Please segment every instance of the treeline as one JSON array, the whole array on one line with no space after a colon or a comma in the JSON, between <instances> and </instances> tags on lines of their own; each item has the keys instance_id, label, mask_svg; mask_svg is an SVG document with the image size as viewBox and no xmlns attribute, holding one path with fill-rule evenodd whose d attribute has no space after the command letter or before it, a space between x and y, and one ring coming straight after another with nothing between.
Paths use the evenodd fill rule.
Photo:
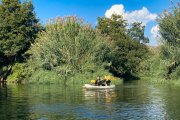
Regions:
<instances>
[{"instance_id":1,"label":"treeline","mask_svg":"<svg viewBox=\"0 0 180 120\"><path fill-rule=\"evenodd\" d=\"M16 82L39 83L54 83L63 82L67 84L70 83L78 83L89 82L89 80L94 78L99 75L102 76L109 74L125 79L139 79L142 70L144 76L146 72L151 72L149 67L152 66L146 61L151 60L151 52L147 44L150 40L144 36L144 31L145 27L140 23L134 23L130 25L119 15L112 15L112 18L99 17L97 26L94 28L90 25L84 23L82 19L72 16L62 18L58 18L51 20L43 26L41 25L36 17L32 3L28 1L22 3L18 0L2 0L0 6L0 81ZM159 19L160 33L162 36L163 43L160 50L163 57L167 57L166 53L170 56L166 59L172 63L166 68L170 71L165 76L166 78L171 79L171 74L177 71L177 76L179 73L179 52L176 54L179 49L179 6L173 9L173 13L166 13L161 17ZM167 39L166 34L176 35L173 40ZM171 29L176 29L176 34L171 33ZM174 26L167 22L171 22L172 21ZM174 20L178 20L175 23ZM169 51L173 50L173 52ZM175 65L175 67L171 66Z\"/></svg>"},{"instance_id":2,"label":"treeline","mask_svg":"<svg viewBox=\"0 0 180 120\"><path fill-rule=\"evenodd\" d=\"M165 76L166 76L166 79L174 78L175 79L180 79L180 5L178 2L177 6L173 5L172 11L168 12L169 11L164 11L164 13L160 16L158 20L160 31L161 38L162 44L161 51L162 59L165 60L169 61L169 63L167 66L167 72Z\"/></svg>"},{"instance_id":3,"label":"treeline","mask_svg":"<svg viewBox=\"0 0 180 120\"><path fill-rule=\"evenodd\" d=\"M155 79L156 81L160 80L180 80L180 6L179 2L176 6L173 2L170 11L164 10L162 14L162 15L159 16L157 21L158 23L159 29L159 33L160 37L157 39L160 41L160 45L156 47L150 47L150 53L149 58L141 63L141 76L145 77L148 79ZM147 76L151 76L152 77L147 77Z\"/></svg>"},{"instance_id":4,"label":"treeline","mask_svg":"<svg viewBox=\"0 0 180 120\"><path fill-rule=\"evenodd\" d=\"M39 21L36 17L34 10L33 5L31 1L26 1L22 3L21 4L19 0L1 0L0 7L0 81L5 81L9 75L13 74L12 68L16 62L17 63L24 62L26 58L25 59L24 53L29 49L30 45L34 42L38 32L42 29L39 23L37 22Z\"/></svg>"}]
</instances>

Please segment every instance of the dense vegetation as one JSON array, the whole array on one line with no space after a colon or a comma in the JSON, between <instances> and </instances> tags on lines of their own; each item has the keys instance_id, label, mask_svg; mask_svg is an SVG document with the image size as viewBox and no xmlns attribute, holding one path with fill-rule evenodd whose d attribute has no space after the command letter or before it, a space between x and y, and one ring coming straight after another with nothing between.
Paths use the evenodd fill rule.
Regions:
<instances>
[{"instance_id":1,"label":"dense vegetation","mask_svg":"<svg viewBox=\"0 0 180 120\"><path fill-rule=\"evenodd\" d=\"M103 76L107 74L111 74L115 76L126 80L131 79L138 79L145 76L153 77L157 79L161 78L166 79L179 79L180 73L180 18L180 6L175 6L172 11L163 13L158 20L161 38L160 40L162 44L156 48L153 48L147 45L149 39L143 35L145 27L140 23L134 23L130 25L119 15L112 15L112 18L99 17L97 26L94 28L80 19L72 16L51 20L42 27L39 23L34 11L32 3L28 1L22 3L18 0L2 0L0 7L0 80L3 81L8 80L8 82L48 83L85 83L99 75Z\"/></svg>"},{"instance_id":2,"label":"dense vegetation","mask_svg":"<svg viewBox=\"0 0 180 120\"><path fill-rule=\"evenodd\" d=\"M46 31L40 32L34 44L28 52L31 56L28 62L30 67L34 70L31 77L30 82L37 82L37 81L41 82L45 81L46 82L54 82L53 79L58 82L64 80L66 83L70 81L77 82L83 82L83 80L88 80L92 79L96 75L101 75L105 72L107 74L103 68L103 65L105 65L105 60L107 52L108 54L110 44L107 40L107 38L102 36L94 29L90 26L88 24L84 24L81 19L74 17L67 17L63 18L58 18L49 22L45 27Z\"/></svg>"},{"instance_id":3,"label":"dense vegetation","mask_svg":"<svg viewBox=\"0 0 180 120\"><path fill-rule=\"evenodd\" d=\"M12 73L12 66L17 62L21 62L24 60L23 56L24 52L28 50L30 46L34 41L37 35L41 28L39 24L38 25L38 20L35 15L33 8L33 6L31 2L26 2L26 1L22 3L21 4L19 0L2 0L0 6L0 80L2 81L6 80L7 76Z\"/></svg>"},{"instance_id":4,"label":"dense vegetation","mask_svg":"<svg viewBox=\"0 0 180 120\"><path fill-rule=\"evenodd\" d=\"M142 63L143 68L142 71L143 71L145 76L152 76L151 78L158 80L180 80L180 7L179 3L176 7L173 3L173 5L171 11L169 12L165 10L162 14L158 19L159 27L159 33L161 37L159 39L160 43L161 41L161 46L150 48L151 53L152 53L147 60Z\"/></svg>"},{"instance_id":5,"label":"dense vegetation","mask_svg":"<svg viewBox=\"0 0 180 120\"><path fill-rule=\"evenodd\" d=\"M159 23L160 33L162 37L163 46L162 47L162 57L164 60L168 60L170 62L167 67L167 75L166 73L167 78L171 78L173 76L175 77L176 76L180 76L180 6L174 6L172 12L164 12L162 16L161 15L158 21ZM174 76L174 75L172 74L176 74L176 75Z\"/></svg>"},{"instance_id":6,"label":"dense vegetation","mask_svg":"<svg viewBox=\"0 0 180 120\"><path fill-rule=\"evenodd\" d=\"M138 67L141 61L146 58L148 52L147 48L145 44L143 44L144 42L148 42L148 40L144 35L144 25L143 27L141 23L133 23L131 28L127 29L128 24L126 22L123 18L122 16L116 15L112 15L112 17L110 18L98 18L98 24L97 29L100 30L101 34L104 34L110 37L111 39L111 43L113 44L111 50L111 55L109 56L109 60L111 63L109 70L115 75L123 78L128 79L137 77L136 73L138 72ZM141 43L142 40L142 44Z\"/></svg>"}]
</instances>

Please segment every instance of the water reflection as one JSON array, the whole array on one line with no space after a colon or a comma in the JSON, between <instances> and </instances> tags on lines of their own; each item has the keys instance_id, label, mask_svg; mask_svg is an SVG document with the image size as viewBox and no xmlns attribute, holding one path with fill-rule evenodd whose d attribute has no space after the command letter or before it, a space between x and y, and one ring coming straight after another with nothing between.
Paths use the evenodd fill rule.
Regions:
<instances>
[{"instance_id":1,"label":"water reflection","mask_svg":"<svg viewBox=\"0 0 180 120\"><path fill-rule=\"evenodd\" d=\"M23 92L22 88L19 86L12 86L14 87L10 86L2 85L0 87L0 119L5 120L12 120L10 119L14 120L23 119L21 118L25 119L29 119L29 107L28 103L27 98L26 96L22 96L22 92Z\"/></svg>"},{"instance_id":2,"label":"water reflection","mask_svg":"<svg viewBox=\"0 0 180 120\"><path fill-rule=\"evenodd\" d=\"M117 97L116 91L114 90L88 90L84 89L84 94L85 98L84 99L85 101L84 106L86 109L86 114L81 114L81 118L88 119L111 119L113 118L112 113L113 115L113 101L115 101ZM90 115L87 115L88 114Z\"/></svg>"},{"instance_id":3,"label":"water reflection","mask_svg":"<svg viewBox=\"0 0 180 120\"><path fill-rule=\"evenodd\" d=\"M83 86L70 86L66 87L57 85L38 85L20 86L12 86L0 85L0 119L5 120L22 120L20 119L29 120L65 120L63 119L72 120L84 120L82 119L91 120L97 119L114 120L127 120L131 119L136 120L144 119L151 120L176 120L180 119L180 96L179 92L180 88L171 87L168 85L157 86L149 84L139 82L135 81L136 82L131 82L125 83L121 86L117 86L115 90L86 90L81 87Z\"/></svg>"},{"instance_id":4,"label":"water reflection","mask_svg":"<svg viewBox=\"0 0 180 120\"><path fill-rule=\"evenodd\" d=\"M146 117L149 118L153 118L159 120L164 120L168 118L168 115L165 113L167 113L166 108L166 104L160 90L156 88L153 86L149 86L148 88L150 92L149 93L148 95L147 93L148 102L144 105L145 109Z\"/></svg>"},{"instance_id":5,"label":"water reflection","mask_svg":"<svg viewBox=\"0 0 180 120\"><path fill-rule=\"evenodd\" d=\"M87 89L84 90L85 94L85 100L88 101L94 101L98 104L107 103L105 104L111 103L113 98L117 97L117 95L115 91L116 90L85 90Z\"/></svg>"}]
</instances>

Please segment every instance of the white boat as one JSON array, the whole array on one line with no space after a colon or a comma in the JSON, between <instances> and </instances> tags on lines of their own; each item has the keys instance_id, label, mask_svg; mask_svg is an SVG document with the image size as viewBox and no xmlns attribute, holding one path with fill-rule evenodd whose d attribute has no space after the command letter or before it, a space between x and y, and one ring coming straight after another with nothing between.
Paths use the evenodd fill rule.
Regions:
<instances>
[{"instance_id":1,"label":"white boat","mask_svg":"<svg viewBox=\"0 0 180 120\"><path fill-rule=\"evenodd\" d=\"M84 88L89 89L114 89L115 87L115 85L105 86L97 86L89 84L85 84L84 87Z\"/></svg>"}]
</instances>

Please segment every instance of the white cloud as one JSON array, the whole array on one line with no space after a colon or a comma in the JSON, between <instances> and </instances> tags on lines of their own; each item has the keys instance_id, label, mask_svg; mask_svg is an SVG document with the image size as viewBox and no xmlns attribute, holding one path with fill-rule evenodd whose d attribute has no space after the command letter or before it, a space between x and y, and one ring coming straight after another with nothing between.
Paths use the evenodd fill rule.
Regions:
<instances>
[{"instance_id":1,"label":"white cloud","mask_svg":"<svg viewBox=\"0 0 180 120\"><path fill-rule=\"evenodd\" d=\"M130 12L129 11L125 11L124 6L123 4L118 4L120 5L113 5L110 9L106 11L105 16L105 17L110 18L112 14L122 15L128 22L129 23L138 22L142 22L145 26L148 22L153 21L157 18L157 14L154 14L150 12L149 11L146 7L143 7L143 8L139 10L135 10Z\"/></svg>"},{"instance_id":2,"label":"white cloud","mask_svg":"<svg viewBox=\"0 0 180 120\"><path fill-rule=\"evenodd\" d=\"M157 25L153 26L151 29L151 33L153 37L153 38L157 38L160 37L159 32L159 26Z\"/></svg>"},{"instance_id":3,"label":"white cloud","mask_svg":"<svg viewBox=\"0 0 180 120\"><path fill-rule=\"evenodd\" d=\"M105 16L108 18L110 18L112 14L123 15L124 15L124 7L121 3L120 5L113 5L110 9L106 11Z\"/></svg>"}]
</instances>

